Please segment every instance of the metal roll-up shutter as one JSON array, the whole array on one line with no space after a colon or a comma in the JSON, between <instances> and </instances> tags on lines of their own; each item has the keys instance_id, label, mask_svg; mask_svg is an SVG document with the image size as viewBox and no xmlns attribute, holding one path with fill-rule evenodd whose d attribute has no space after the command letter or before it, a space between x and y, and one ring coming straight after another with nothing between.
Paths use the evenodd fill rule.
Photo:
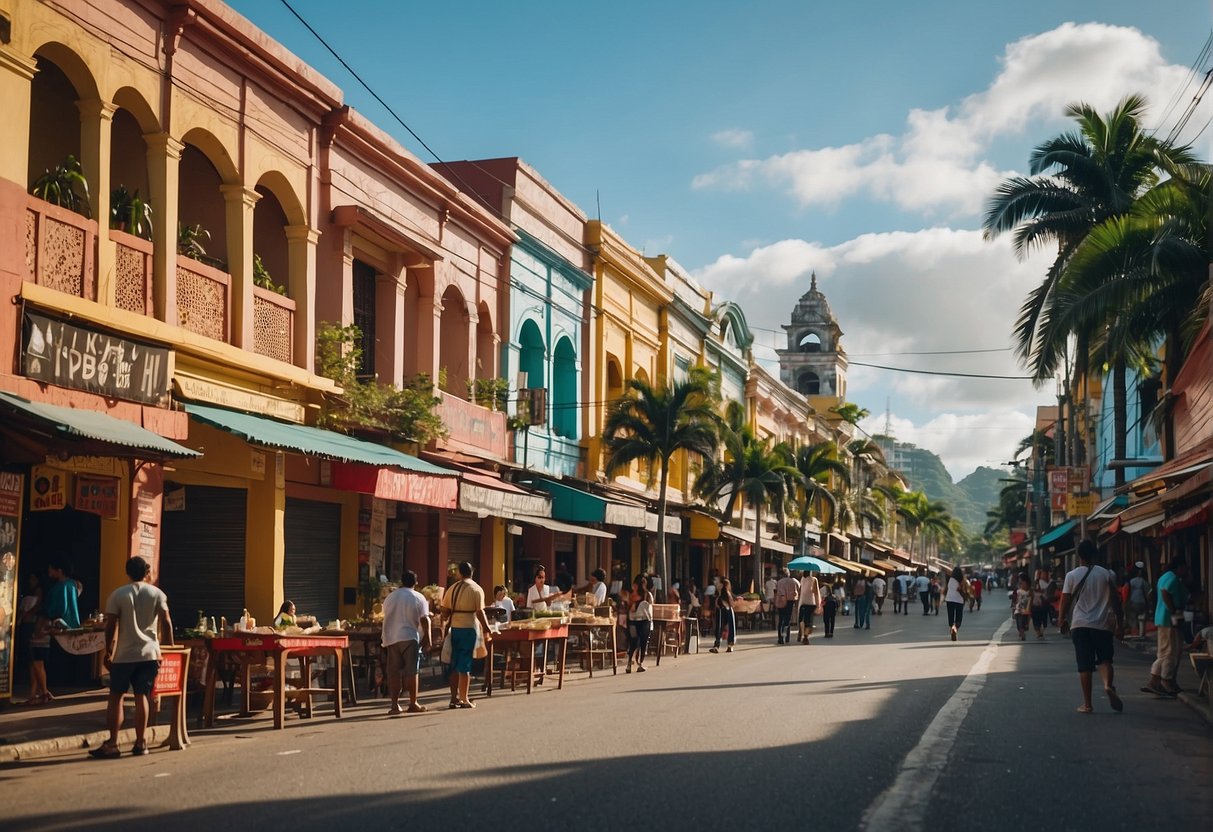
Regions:
<instances>
[{"instance_id":1,"label":"metal roll-up shutter","mask_svg":"<svg viewBox=\"0 0 1213 832\"><path fill-rule=\"evenodd\" d=\"M288 498L286 502L284 525L285 547L284 580L285 597L294 602L299 614L314 615L323 624L338 616L341 518L341 505L337 504Z\"/></svg>"},{"instance_id":2,"label":"metal roll-up shutter","mask_svg":"<svg viewBox=\"0 0 1213 832\"><path fill-rule=\"evenodd\" d=\"M455 563L466 561L476 564L479 552L479 537L481 529L481 519L473 514L454 512L448 518L448 540L447 544L448 560Z\"/></svg>"},{"instance_id":3,"label":"metal roll-up shutter","mask_svg":"<svg viewBox=\"0 0 1213 832\"><path fill-rule=\"evenodd\" d=\"M184 487L184 510L164 510L162 517L162 533L159 572L159 587L166 593L175 621L186 627L193 627L199 609L218 620L223 615L232 623L239 619L245 603L245 564L247 492L242 489L201 486L176 486L166 483L166 492Z\"/></svg>"}]
</instances>

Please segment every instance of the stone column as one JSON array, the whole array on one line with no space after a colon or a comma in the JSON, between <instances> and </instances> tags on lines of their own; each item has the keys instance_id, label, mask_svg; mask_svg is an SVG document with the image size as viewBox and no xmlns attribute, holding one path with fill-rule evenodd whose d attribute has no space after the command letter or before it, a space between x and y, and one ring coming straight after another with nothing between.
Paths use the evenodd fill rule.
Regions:
<instances>
[{"instance_id":1,"label":"stone column","mask_svg":"<svg viewBox=\"0 0 1213 832\"><path fill-rule=\"evenodd\" d=\"M143 134L148 148L150 201L154 209L153 224L153 294L156 318L171 325L178 325L176 294L177 245L179 217L179 170L184 144L165 132Z\"/></svg>"},{"instance_id":2,"label":"stone column","mask_svg":"<svg viewBox=\"0 0 1213 832\"><path fill-rule=\"evenodd\" d=\"M228 259L231 282L229 295L230 319L229 342L250 352L254 348L253 259L254 207L260 196L255 190L235 183L220 186L226 205L226 226L228 238Z\"/></svg>"},{"instance_id":3,"label":"stone column","mask_svg":"<svg viewBox=\"0 0 1213 832\"><path fill-rule=\"evenodd\" d=\"M115 301L116 274L116 249L109 236L110 192L110 171L112 119L117 106L97 99L77 101L81 125L81 167L89 185L90 208L98 225L98 237L96 267L97 278L95 300L105 306L113 306Z\"/></svg>"},{"instance_id":4,"label":"stone column","mask_svg":"<svg viewBox=\"0 0 1213 832\"><path fill-rule=\"evenodd\" d=\"M292 360L295 365L310 371L314 369L315 350L317 274L317 245L320 233L306 225L291 225L284 228L288 244L288 293L296 305L293 322L293 341Z\"/></svg>"},{"instance_id":5,"label":"stone column","mask_svg":"<svg viewBox=\"0 0 1213 832\"><path fill-rule=\"evenodd\" d=\"M37 71L36 63L32 57L19 54L8 47L0 47L0 112L4 113L7 134L14 138L0 155L0 177L27 187L29 174L29 156L31 82Z\"/></svg>"}]
</instances>

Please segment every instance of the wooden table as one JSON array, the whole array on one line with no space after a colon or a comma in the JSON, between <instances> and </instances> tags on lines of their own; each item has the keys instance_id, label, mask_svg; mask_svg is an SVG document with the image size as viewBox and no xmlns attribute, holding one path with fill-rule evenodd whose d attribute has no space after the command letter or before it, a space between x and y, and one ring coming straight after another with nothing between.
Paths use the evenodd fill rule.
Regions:
<instances>
[{"instance_id":1,"label":"wooden table","mask_svg":"<svg viewBox=\"0 0 1213 832\"><path fill-rule=\"evenodd\" d=\"M486 642L488 652L485 663L485 688L486 696L491 696L493 688L493 670L495 650L496 645L519 645L520 652L525 649L528 655L527 694L531 694L535 676L535 645L541 642L559 642L560 650L558 662L558 680L557 689L562 689L566 662L569 625L550 626L547 630L539 630L515 628L503 629Z\"/></svg>"},{"instance_id":2,"label":"wooden table","mask_svg":"<svg viewBox=\"0 0 1213 832\"><path fill-rule=\"evenodd\" d=\"M225 654L241 665L243 701L242 716L251 715L249 666L267 657L273 657L275 666L273 694L274 728L281 729L284 724L286 691L286 665L291 658L308 658L331 654L336 657L335 688L311 688L310 674L305 661L303 687L292 692L306 696L309 716L311 695L319 693L332 693L334 703L334 716L340 718L342 714L342 667L349 640L347 635L293 635L242 633L231 636L211 638L208 645L211 655L208 665L203 710L203 727L214 727L214 691L219 661Z\"/></svg>"},{"instance_id":3,"label":"wooden table","mask_svg":"<svg viewBox=\"0 0 1213 832\"><path fill-rule=\"evenodd\" d=\"M586 646L583 656L587 663L590 679L593 675L595 653L609 655L613 674L617 676L618 668L618 661L616 637L617 625L613 619L604 623L583 623L573 622L568 625L571 633L580 635ZM604 647L596 649L593 646L593 635L595 630L605 630ZM577 651L580 656L582 651Z\"/></svg>"},{"instance_id":4,"label":"wooden table","mask_svg":"<svg viewBox=\"0 0 1213 832\"><path fill-rule=\"evenodd\" d=\"M674 620L664 619L653 619L649 646L651 650L655 645L656 665L659 667L666 644L667 630L671 629L675 630L676 638L672 643L675 659L679 654L681 646L682 626L682 618Z\"/></svg>"}]
</instances>

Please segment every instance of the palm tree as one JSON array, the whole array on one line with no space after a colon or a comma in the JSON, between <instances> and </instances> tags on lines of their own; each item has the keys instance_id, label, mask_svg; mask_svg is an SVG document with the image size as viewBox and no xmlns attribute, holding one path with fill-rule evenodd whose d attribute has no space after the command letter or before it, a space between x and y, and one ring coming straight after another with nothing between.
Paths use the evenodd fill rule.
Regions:
<instances>
[{"instance_id":1,"label":"palm tree","mask_svg":"<svg viewBox=\"0 0 1213 832\"><path fill-rule=\"evenodd\" d=\"M872 439L861 438L853 440L847 444L846 449L848 455L853 461L854 469L852 476L852 481L864 487L870 487L876 480L887 472L887 465L882 447Z\"/></svg>"},{"instance_id":2,"label":"palm tree","mask_svg":"<svg viewBox=\"0 0 1213 832\"><path fill-rule=\"evenodd\" d=\"M815 444L802 446L796 450L793 465L800 477L796 480L798 498L799 518L803 529L814 514L821 520L824 528L831 529L835 526L836 504L835 494L829 486L832 478L837 477L844 483L850 481L850 469L840 457L838 446L832 440Z\"/></svg>"},{"instance_id":3,"label":"palm tree","mask_svg":"<svg viewBox=\"0 0 1213 832\"><path fill-rule=\"evenodd\" d=\"M607 474L611 476L638 461L646 463L650 474L659 466L657 553L657 568L664 579L669 580L669 564L667 560L664 529L667 506L667 492L671 457L677 452L682 451L710 460L715 454L718 442L714 376L710 371L694 367L685 380L657 388L640 379L629 379L624 396L610 407L604 429Z\"/></svg>"},{"instance_id":4,"label":"palm tree","mask_svg":"<svg viewBox=\"0 0 1213 832\"><path fill-rule=\"evenodd\" d=\"M828 409L838 416L844 421L857 426L860 421L870 415L870 411L849 401L840 405Z\"/></svg>"},{"instance_id":5,"label":"palm tree","mask_svg":"<svg viewBox=\"0 0 1213 832\"><path fill-rule=\"evenodd\" d=\"M915 540L920 536L930 536L936 540L951 541L955 534L952 518L945 504L937 501L930 501L926 494L920 491L902 492L899 498L896 510L898 515L902 517L911 536L910 551L913 555Z\"/></svg>"},{"instance_id":6,"label":"palm tree","mask_svg":"<svg viewBox=\"0 0 1213 832\"><path fill-rule=\"evenodd\" d=\"M798 483L801 478L792 461L785 446L772 446L769 440L758 440L748 428L736 431L725 429L724 436L726 459L705 470L697 482L697 492L714 501L725 500L724 518L727 523L738 500L748 503L755 510L755 527L751 558L753 587L761 587L763 578L762 532L765 527L765 512L769 506L779 512L782 520L789 492L789 482Z\"/></svg>"},{"instance_id":7,"label":"palm tree","mask_svg":"<svg viewBox=\"0 0 1213 832\"><path fill-rule=\"evenodd\" d=\"M1192 161L1189 154L1145 133L1140 123L1147 104L1141 96L1129 96L1104 117L1084 103L1068 106L1066 114L1076 120L1079 130L1052 138L1035 148L1030 159L1030 178L1013 177L1000 184L988 206L983 229L988 240L1013 230L1015 252L1022 257L1038 247L1055 245L1058 253L1041 284L1029 294L1020 311L1015 333L1017 351L1039 385L1049 379L1064 360L1071 335L1076 339L1074 383L1084 382L1089 372L1089 343L1098 326L1090 320L1064 322L1064 299L1056 290L1075 252L1094 228L1111 218L1128 213L1136 199L1157 182L1160 161L1181 164ZM1123 436L1118 434L1118 455L1123 457Z\"/></svg>"}]
</instances>

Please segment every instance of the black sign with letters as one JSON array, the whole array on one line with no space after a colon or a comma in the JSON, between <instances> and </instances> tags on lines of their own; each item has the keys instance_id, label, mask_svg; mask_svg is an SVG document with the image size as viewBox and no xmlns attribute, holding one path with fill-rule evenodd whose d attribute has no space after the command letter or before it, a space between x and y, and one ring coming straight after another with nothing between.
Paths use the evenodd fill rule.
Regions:
<instances>
[{"instance_id":1,"label":"black sign with letters","mask_svg":"<svg viewBox=\"0 0 1213 832\"><path fill-rule=\"evenodd\" d=\"M154 405L165 404L169 389L169 350L68 323L26 310L24 314L22 350L22 374L29 378L63 387L87 391L110 398L123 399Z\"/></svg>"}]
</instances>

